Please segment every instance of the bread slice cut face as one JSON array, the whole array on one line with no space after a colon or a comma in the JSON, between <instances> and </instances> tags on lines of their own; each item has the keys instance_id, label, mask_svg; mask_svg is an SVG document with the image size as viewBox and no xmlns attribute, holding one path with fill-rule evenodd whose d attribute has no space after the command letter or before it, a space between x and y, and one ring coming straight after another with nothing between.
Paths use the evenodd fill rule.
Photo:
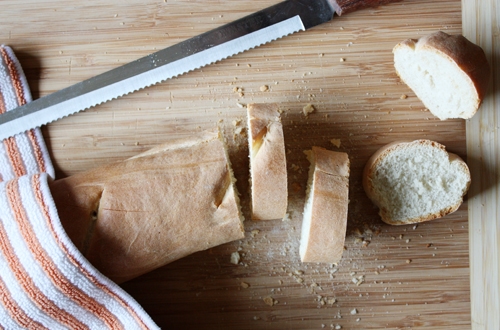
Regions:
<instances>
[{"instance_id":1,"label":"bread slice cut face","mask_svg":"<svg viewBox=\"0 0 500 330\"><path fill-rule=\"evenodd\" d=\"M431 113L442 120L453 118L469 119L476 113L487 91L491 71L485 55L481 48L460 35L451 36L443 32L436 32L418 40L410 39L404 41L395 46L393 50L394 58L394 65L397 73L400 77L413 91Z\"/></svg>"},{"instance_id":2,"label":"bread slice cut face","mask_svg":"<svg viewBox=\"0 0 500 330\"><path fill-rule=\"evenodd\" d=\"M276 104L247 104L248 122L248 135L250 166L251 194L251 218L254 220L263 220L282 219L286 215L288 199L287 170L283 129L280 116L279 106Z\"/></svg>"},{"instance_id":3,"label":"bread slice cut face","mask_svg":"<svg viewBox=\"0 0 500 330\"><path fill-rule=\"evenodd\" d=\"M302 263L303 262L338 263L341 259L344 248L347 222L350 166L348 155L342 152L336 152L313 146L311 151L305 152L311 162L303 217L300 246L299 250Z\"/></svg>"},{"instance_id":4,"label":"bread slice cut face","mask_svg":"<svg viewBox=\"0 0 500 330\"><path fill-rule=\"evenodd\" d=\"M363 174L363 186L367 195L379 208L379 214L384 222L394 225L401 225L422 222L442 217L457 210L463 201L463 196L467 193L471 178L467 164L457 155L446 151L444 146L436 142L428 140L418 140L410 142L394 142L383 147L373 154L366 164Z\"/></svg>"}]
</instances>

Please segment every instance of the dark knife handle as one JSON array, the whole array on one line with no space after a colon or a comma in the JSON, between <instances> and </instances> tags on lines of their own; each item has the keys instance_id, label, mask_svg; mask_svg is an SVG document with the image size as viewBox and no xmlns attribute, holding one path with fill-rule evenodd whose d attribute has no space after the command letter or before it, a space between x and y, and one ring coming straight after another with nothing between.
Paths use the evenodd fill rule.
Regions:
<instances>
[{"instance_id":1,"label":"dark knife handle","mask_svg":"<svg viewBox=\"0 0 500 330\"><path fill-rule=\"evenodd\" d=\"M357 10L369 7L374 7L394 2L401 1L402 0L329 0L333 8L338 15L346 14Z\"/></svg>"}]
</instances>

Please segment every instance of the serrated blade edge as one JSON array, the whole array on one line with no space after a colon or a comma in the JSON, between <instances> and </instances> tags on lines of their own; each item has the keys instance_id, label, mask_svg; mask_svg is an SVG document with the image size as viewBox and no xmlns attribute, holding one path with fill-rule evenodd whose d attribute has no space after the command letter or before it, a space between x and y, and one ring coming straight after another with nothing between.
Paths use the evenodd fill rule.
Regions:
<instances>
[{"instance_id":1,"label":"serrated blade edge","mask_svg":"<svg viewBox=\"0 0 500 330\"><path fill-rule=\"evenodd\" d=\"M28 114L3 122L0 126L0 140L52 122L75 113L136 91L216 62L291 34L306 30L301 19L298 15L277 23L202 51L122 80L60 102ZM9 115L7 113L1 116Z\"/></svg>"}]
</instances>

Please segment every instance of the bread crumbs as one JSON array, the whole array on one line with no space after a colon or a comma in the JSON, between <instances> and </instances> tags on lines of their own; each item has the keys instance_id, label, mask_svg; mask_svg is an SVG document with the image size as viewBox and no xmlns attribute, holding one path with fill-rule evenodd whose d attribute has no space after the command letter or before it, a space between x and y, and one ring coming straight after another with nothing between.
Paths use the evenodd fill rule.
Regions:
<instances>
[{"instance_id":1,"label":"bread crumbs","mask_svg":"<svg viewBox=\"0 0 500 330\"><path fill-rule=\"evenodd\" d=\"M274 299L270 296L268 296L263 298L264 303L269 306L273 306L279 303L278 302L278 301Z\"/></svg>"},{"instance_id":2,"label":"bread crumbs","mask_svg":"<svg viewBox=\"0 0 500 330\"><path fill-rule=\"evenodd\" d=\"M364 275L360 275L362 276L354 277L352 278L352 282L358 286L359 286L365 282L365 277Z\"/></svg>"},{"instance_id":3,"label":"bread crumbs","mask_svg":"<svg viewBox=\"0 0 500 330\"><path fill-rule=\"evenodd\" d=\"M240 254L238 252L234 252L231 254L230 261L231 263L236 265L239 264L240 260Z\"/></svg>"},{"instance_id":4,"label":"bread crumbs","mask_svg":"<svg viewBox=\"0 0 500 330\"><path fill-rule=\"evenodd\" d=\"M316 110L314 106L311 104L307 104L303 109L303 113L306 117L310 114L314 112Z\"/></svg>"},{"instance_id":5,"label":"bread crumbs","mask_svg":"<svg viewBox=\"0 0 500 330\"><path fill-rule=\"evenodd\" d=\"M251 236L254 237L261 232L260 231L259 229L258 229L253 230L251 232Z\"/></svg>"},{"instance_id":6,"label":"bread crumbs","mask_svg":"<svg viewBox=\"0 0 500 330\"><path fill-rule=\"evenodd\" d=\"M334 298L329 298L328 297L327 302L329 305L334 305L332 304L336 303L336 299Z\"/></svg>"},{"instance_id":7,"label":"bread crumbs","mask_svg":"<svg viewBox=\"0 0 500 330\"><path fill-rule=\"evenodd\" d=\"M234 87L233 90L233 92L237 93L240 97L243 97L244 95L243 89L239 87Z\"/></svg>"},{"instance_id":8,"label":"bread crumbs","mask_svg":"<svg viewBox=\"0 0 500 330\"><path fill-rule=\"evenodd\" d=\"M341 144L341 140L339 139L331 139L330 141L335 147L340 148Z\"/></svg>"}]
</instances>

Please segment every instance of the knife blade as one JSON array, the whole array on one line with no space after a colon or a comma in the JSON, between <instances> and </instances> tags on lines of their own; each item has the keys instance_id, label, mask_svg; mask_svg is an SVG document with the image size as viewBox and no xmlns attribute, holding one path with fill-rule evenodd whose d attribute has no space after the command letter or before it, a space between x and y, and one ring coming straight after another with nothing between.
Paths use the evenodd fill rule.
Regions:
<instances>
[{"instance_id":1,"label":"knife blade","mask_svg":"<svg viewBox=\"0 0 500 330\"><path fill-rule=\"evenodd\" d=\"M78 112L189 72L294 33L308 29L331 20L335 14L340 15L367 7L372 7L400 0L287 0L197 36L86 80L6 112L0 115L0 139L4 139L26 131L52 122Z\"/></svg>"}]
</instances>

